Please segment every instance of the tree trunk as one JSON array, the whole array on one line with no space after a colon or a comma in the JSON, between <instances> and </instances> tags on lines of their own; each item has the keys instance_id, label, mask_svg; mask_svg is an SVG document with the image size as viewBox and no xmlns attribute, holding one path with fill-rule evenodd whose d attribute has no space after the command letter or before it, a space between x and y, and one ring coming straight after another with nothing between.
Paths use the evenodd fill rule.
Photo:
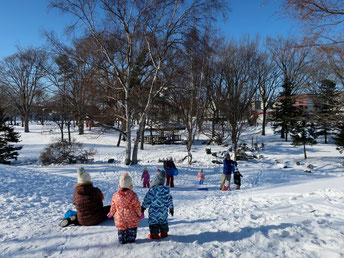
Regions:
<instances>
[{"instance_id":1,"label":"tree trunk","mask_svg":"<svg viewBox=\"0 0 344 258\"><path fill-rule=\"evenodd\" d=\"M284 134L285 129L284 125L282 125L280 134L280 138L285 138L285 132Z\"/></svg>"},{"instance_id":2,"label":"tree trunk","mask_svg":"<svg viewBox=\"0 0 344 258\"><path fill-rule=\"evenodd\" d=\"M307 159L306 151L306 147L305 143L303 144L304 150L304 159Z\"/></svg>"},{"instance_id":3,"label":"tree trunk","mask_svg":"<svg viewBox=\"0 0 344 258\"><path fill-rule=\"evenodd\" d=\"M328 133L326 128L325 127L324 134L324 143L327 144L328 143L327 138Z\"/></svg>"},{"instance_id":4,"label":"tree trunk","mask_svg":"<svg viewBox=\"0 0 344 258\"><path fill-rule=\"evenodd\" d=\"M267 134L265 133L266 121L266 110L264 107L263 111L263 115L262 128L262 135L263 135Z\"/></svg>"},{"instance_id":5,"label":"tree trunk","mask_svg":"<svg viewBox=\"0 0 344 258\"><path fill-rule=\"evenodd\" d=\"M61 134L61 142L65 141L64 140L64 134L63 130L64 132L63 127L63 122L62 125L59 126Z\"/></svg>"},{"instance_id":6,"label":"tree trunk","mask_svg":"<svg viewBox=\"0 0 344 258\"><path fill-rule=\"evenodd\" d=\"M285 142L289 141L288 140L288 127L286 127L285 130Z\"/></svg>"},{"instance_id":7,"label":"tree trunk","mask_svg":"<svg viewBox=\"0 0 344 258\"><path fill-rule=\"evenodd\" d=\"M188 130L187 143L188 160L188 164L191 165L192 165L192 158L193 160L191 149L192 149L193 141L192 136L192 132Z\"/></svg>"},{"instance_id":8,"label":"tree trunk","mask_svg":"<svg viewBox=\"0 0 344 258\"><path fill-rule=\"evenodd\" d=\"M24 132L27 133L29 132L29 116L27 113L24 118Z\"/></svg>"},{"instance_id":9,"label":"tree trunk","mask_svg":"<svg viewBox=\"0 0 344 258\"><path fill-rule=\"evenodd\" d=\"M139 124L138 130L136 131L136 135L134 143L132 156L131 165L134 165L138 163L137 159L139 146L140 137L144 128L145 121L146 119L146 113L143 113L140 119Z\"/></svg>"},{"instance_id":10,"label":"tree trunk","mask_svg":"<svg viewBox=\"0 0 344 258\"><path fill-rule=\"evenodd\" d=\"M71 124L70 120L69 122L67 122L68 137L68 141L70 145L72 143L71 132L70 128Z\"/></svg>"},{"instance_id":11,"label":"tree trunk","mask_svg":"<svg viewBox=\"0 0 344 258\"><path fill-rule=\"evenodd\" d=\"M144 140L145 128L146 124L146 120L145 118L143 125L143 129L141 133L141 144L140 149L143 150L144 150Z\"/></svg>"},{"instance_id":12,"label":"tree trunk","mask_svg":"<svg viewBox=\"0 0 344 258\"><path fill-rule=\"evenodd\" d=\"M121 134L120 132L117 144L117 147L121 146L120 145L121 140L122 136L122 132Z\"/></svg>"},{"instance_id":13,"label":"tree trunk","mask_svg":"<svg viewBox=\"0 0 344 258\"><path fill-rule=\"evenodd\" d=\"M78 124L78 133L79 135L83 135L84 133L84 119L80 118L79 117Z\"/></svg>"}]
</instances>

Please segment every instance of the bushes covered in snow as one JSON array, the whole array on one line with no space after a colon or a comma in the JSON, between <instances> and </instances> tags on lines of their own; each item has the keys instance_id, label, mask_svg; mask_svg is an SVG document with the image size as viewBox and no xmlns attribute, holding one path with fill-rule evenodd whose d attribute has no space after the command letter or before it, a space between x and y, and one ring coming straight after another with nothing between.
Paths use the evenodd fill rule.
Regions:
<instances>
[{"instance_id":1,"label":"bushes covered in snow","mask_svg":"<svg viewBox=\"0 0 344 258\"><path fill-rule=\"evenodd\" d=\"M97 152L93 149L88 150L84 150L82 144L74 141L70 143L67 141L59 141L50 144L41 152L40 156L40 160L43 165L58 164L67 164L84 163L88 163L93 161L92 156Z\"/></svg>"}]
</instances>

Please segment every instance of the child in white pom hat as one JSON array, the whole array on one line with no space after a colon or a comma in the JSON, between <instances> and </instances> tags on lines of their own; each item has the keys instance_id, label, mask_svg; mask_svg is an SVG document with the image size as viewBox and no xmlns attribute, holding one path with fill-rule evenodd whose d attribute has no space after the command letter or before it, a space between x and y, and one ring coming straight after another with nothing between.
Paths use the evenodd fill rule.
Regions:
<instances>
[{"instance_id":1,"label":"child in white pom hat","mask_svg":"<svg viewBox=\"0 0 344 258\"><path fill-rule=\"evenodd\" d=\"M134 243L136 239L137 232L137 228L140 221L141 212L141 208L140 204L139 199L136 193L132 191L133 187L132 180L128 173L123 173L120 178L119 183L119 189L113 196L111 203L110 215L113 215L115 224L118 231L118 239L121 244Z\"/></svg>"}]
</instances>

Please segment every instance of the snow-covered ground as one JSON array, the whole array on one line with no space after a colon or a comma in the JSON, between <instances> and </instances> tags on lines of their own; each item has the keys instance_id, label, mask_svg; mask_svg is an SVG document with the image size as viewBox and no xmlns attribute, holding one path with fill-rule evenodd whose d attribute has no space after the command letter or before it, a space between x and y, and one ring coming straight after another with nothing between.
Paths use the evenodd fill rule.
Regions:
<instances>
[{"instance_id":1,"label":"snow-covered ground","mask_svg":"<svg viewBox=\"0 0 344 258\"><path fill-rule=\"evenodd\" d=\"M329 258L344 257L344 177L343 156L336 151L333 144L319 144L308 148L308 160L304 162L302 147L294 147L284 142L270 131L266 137L258 134L259 128L252 128L242 137L250 145L252 135L267 147L259 153L265 157L261 160L239 161L239 168L242 174L242 189L238 191L223 192L218 190L223 166L211 162L214 157L206 154L205 149L210 146L213 152L225 151L226 147L202 145L200 139L192 150L195 162L191 167L185 163L178 163L186 154L185 145L146 145L144 150L139 152L140 165L127 167L123 165L125 146L115 147L118 135L111 133L98 134L96 128L82 136L73 134L78 141L83 142L86 148L93 147L97 150L94 164L83 165L91 175L94 185L101 189L105 197L104 204L109 205L113 193L117 191L119 176L125 171L129 172L134 182L134 190L142 201L147 189L142 188L140 179L144 166L152 174L163 165L158 160L171 156L175 158L179 173L175 180L176 187L171 190L175 207L175 216L169 217L170 235L167 239L153 241L146 238L149 232L147 218L141 219L136 243L124 245L118 244L117 231L112 220L108 220L99 225L90 227L76 226L60 228L58 224L67 210L74 209L72 198L78 165L68 165L42 166L37 162L40 151L55 137L60 137L56 128L52 135L42 135L40 131L50 129L48 126L30 125L31 133L22 134L22 149L18 160L15 165L10 166L0 165L0 257L294 257L324 257ZM196 174L201 167L205 172L205 186L208 190L199 190ZM314 166L310 173L304 173L310 163ZM115 158L115 163L106 163L109 158ZM302 164L296 166L296 160Z\"/></svg>"}]
</instances>

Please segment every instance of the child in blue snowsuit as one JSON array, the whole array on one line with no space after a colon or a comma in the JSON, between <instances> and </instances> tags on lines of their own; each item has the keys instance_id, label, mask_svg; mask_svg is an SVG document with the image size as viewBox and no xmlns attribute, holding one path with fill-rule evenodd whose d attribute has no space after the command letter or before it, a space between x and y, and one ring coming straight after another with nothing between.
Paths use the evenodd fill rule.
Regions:
<instances>
[{"instance_id":1,"label":"child in blue snowsuit","mask_svg":"<svg viewBox=\"0 0 344 258\"><path fill-rule=\"evenodd\" d=\"M154 239L158 239L161 237L163 238L168 236L168 231L169 231L167 219L168 215L168 211L173 217L174 210L173 201L172 197L170 193L170 188L164 185L165 181L166 173L164 170L158 170L157 174L154 178L151 183L151 187L144 198L142 206L142 213L147 208L149 208L149 215L148 220L150 232L147 238Z\"/></svg>"}]
</instances>

